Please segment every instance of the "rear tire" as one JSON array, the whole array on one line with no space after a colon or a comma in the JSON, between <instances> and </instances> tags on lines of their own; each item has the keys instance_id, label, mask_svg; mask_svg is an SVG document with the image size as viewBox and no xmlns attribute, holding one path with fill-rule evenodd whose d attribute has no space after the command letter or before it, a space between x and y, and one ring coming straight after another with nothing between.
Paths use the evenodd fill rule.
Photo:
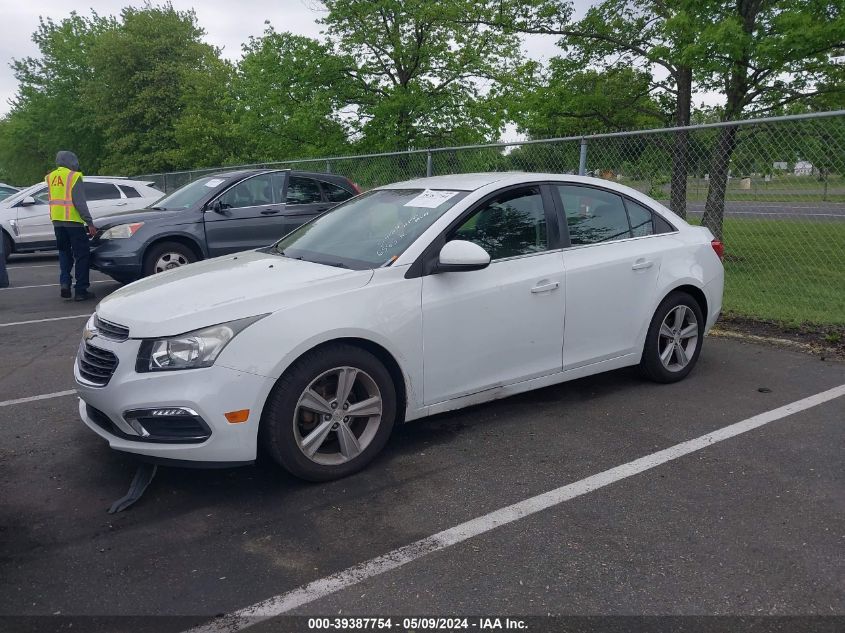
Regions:
<instances>
[{"instance_id":1,"label":"rear tire","mask_svg":"<svg viewBox=\"0 0 845 633\"><path fill-rule=\"evenodd\" d=\"M295 362L277 382L270 394L261 417L259 437L263 447L279 465L295 476L310 481L326 481L345 477L365 467L382 449L390 436L396 417L396 389L389 372L375 356L363 349L344 343L336 343L315 350Z\"/></svg>"},{"instance_id":2,"label":"rear tire","mask_svg":"<svg viewBox=\"0 0 845 633\"><path fill-rule=\"evenodd\" d=\"M692 296L682 291L676 291L669 294L657 308L649 327L640 364L640 369L644 376L656 382L665 383L676 382L686 377L696 364L701 351L704 335L704 318L699 304Z\"/></svg>"},{"instance_id":3,"label":"rear tire","mask_svg":"<svg viewBox=\"0 0 845 633\"><path fill-rule=\"evenodd\" d=\"M178 242L162 242L152 246L146 253L144 257L143 276L149 276L161 272L186 265L197 261L197 256L190 247Z\"/></svg>"}]
</instances>

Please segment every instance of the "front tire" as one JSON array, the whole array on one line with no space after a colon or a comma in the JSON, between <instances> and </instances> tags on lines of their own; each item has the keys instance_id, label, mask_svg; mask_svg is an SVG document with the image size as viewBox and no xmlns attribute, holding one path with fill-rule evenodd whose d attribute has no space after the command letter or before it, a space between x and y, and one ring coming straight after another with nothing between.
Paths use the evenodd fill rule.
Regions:
<instances>
[{"instance_id":1,"label":"front tire","mask_svg":"<svg viewBox=\"0 0 845 633\"><path fill-rule=\"evenodd\" d=\"M640 364L641 371L648 378L659 383L672 383L683 379L691 372L697 361L700 354L704 336L704 319L700 305L691 295L682 291L676 291L669 294L658 307L650 324Z\"/></svg>"},{"instance_id":2,"label":"front tire","mask_svg":"<svg viewBox=\"0 0 845 633\"><path fill-rule=\"evenodd\" d=\"M148 276L183 266L197 261L197 255L187 246L178 242L164 242L153 245L144 256L143 276Z\"/></svg>"},{"instance_id":3,"label":"front tire","mask_svg":"<svg viewBox=\"0 0 845 633\"><path fill-rule=\"evenodd\" d=\"M389 437L396 418L396 389L389 372L375 356L363 349L338 342L315 350L294 363L277 382L270 394L260 422L260 440L274 460L293 475L309 481L326 481L345 477L365 467L383 448Z\"/></svg>"}]
</instances>

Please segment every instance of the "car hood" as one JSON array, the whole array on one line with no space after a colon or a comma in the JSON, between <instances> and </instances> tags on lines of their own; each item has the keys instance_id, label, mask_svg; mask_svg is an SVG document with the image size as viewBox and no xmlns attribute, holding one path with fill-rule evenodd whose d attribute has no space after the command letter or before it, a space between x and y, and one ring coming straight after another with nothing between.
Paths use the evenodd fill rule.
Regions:
<instances>
[{"instance_id":1,"label":"car hood","mask_svg":"<svg viewBox=\"0 0 845 633\"><path fill-rule=\"evenodd\" d=\"M203 327L289 308L317 298L336 295L365 286L373 276L373 270L356 271L282 257L259 251L248 251L199 262L139 280L120 289L103 299L98 306L97 313L100 318L129 327L131 338L165 337L184 333Z\"/></svg>"},{"instance_id":2,"label":"car hood","mask_svg":"<svg viewBox=\"0 0 845 633\"><path fill-rule=\"evenodd\" d=\"M160 210L147 209L137 210L138 209L112 213L96 218L96 224L99 230L107 229L117 225L134 223L139 222L154 222L170 224L176 222L186 222L197 221L200 217L199 213L190 209Z\"/></svg>"}]
</instances>

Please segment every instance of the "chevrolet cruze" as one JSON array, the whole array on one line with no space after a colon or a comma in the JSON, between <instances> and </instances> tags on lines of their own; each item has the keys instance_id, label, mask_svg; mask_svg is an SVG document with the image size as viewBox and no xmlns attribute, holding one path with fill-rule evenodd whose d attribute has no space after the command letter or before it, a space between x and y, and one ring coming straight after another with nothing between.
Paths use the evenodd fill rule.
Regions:
<instances>
[{"instance_id":1,"label":"chevrolet cruze","mask_svg":"<svg viewBox=\"0 0 845 633\"><path fill-rule=\"evenodd\" d=\"M343 477L363 467L384 447L395 424L626 366L638 365L646 376L661 383L684 379L697 363L706 334L720 313L723 287L722 246L705 228L692 226L655 201L630 188L606 180L549 174L492 173L436 177L392 184L355 197L288 234L272 246L203 261L130 284L104 299L85 327L75 366L82 420L117 450L171 463L191 465L232 465L253 462L260 446L293 475L314 481Z\"/></svg>"}]
</instances>

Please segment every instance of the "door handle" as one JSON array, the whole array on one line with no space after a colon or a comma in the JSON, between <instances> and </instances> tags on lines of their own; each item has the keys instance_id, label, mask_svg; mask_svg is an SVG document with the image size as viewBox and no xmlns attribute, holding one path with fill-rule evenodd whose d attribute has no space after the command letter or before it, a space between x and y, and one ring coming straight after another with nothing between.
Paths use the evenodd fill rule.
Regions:
<instances>
[{"instance_id":1,"label":"door handle","mask_svg":"<svg viewBox=\"0 0 845 633\"><path fill-rule=\"evenodd\" d=\"M265 209L259 213L261 213L261 215L274 215L280 213L280 210L276 209Z\"/></svg>"},{"instance_id":2,"label":"door handle","mask_svg":"<svg viewBox=\"0 0 845 633\"><path fill-rule=\"evenodd\" d=\"M640 259L636 260L632 266L632 270L642 270L650 268L653 266L654 262L649 260Z\"/></svg>"},{"instance_id":3,"label":"door handle","mask_svg":"<svg viewBox=\"0 0 845 633\"><path fill-rule=\"evenodd\" d=\"M553 291L559 287L559 282L549 282L545 283L542 283L535 286L531 289L531 293L535 294L540 293Z\"/></svg>"}]
</instances>

